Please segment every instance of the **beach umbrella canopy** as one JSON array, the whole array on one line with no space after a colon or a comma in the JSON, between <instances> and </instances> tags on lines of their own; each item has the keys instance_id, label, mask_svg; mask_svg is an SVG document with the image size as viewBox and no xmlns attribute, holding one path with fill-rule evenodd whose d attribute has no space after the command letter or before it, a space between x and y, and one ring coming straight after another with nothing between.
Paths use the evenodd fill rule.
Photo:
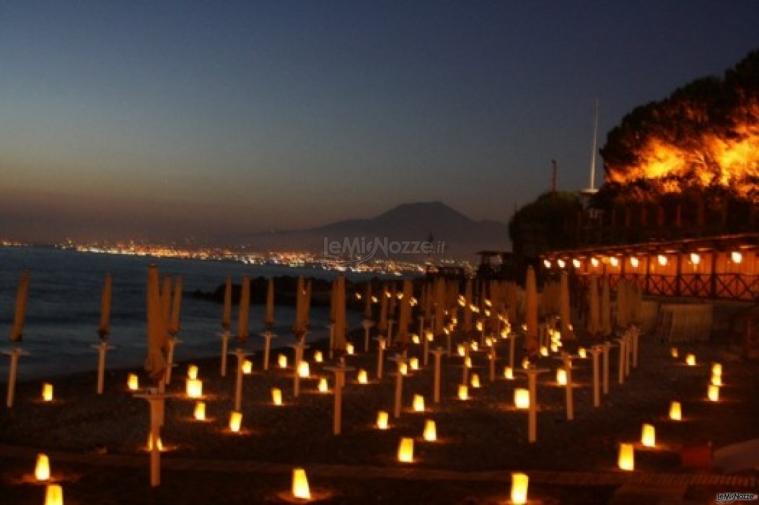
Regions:
<instances>
[{"instance_id":1,"label":"beach umbrella canopy","mask_svg":"<svg viewBox=\"0 0 759 505\"><path fill-rule=\"evenodd\" d=\"M400 306L398 328L398 341L405 345L408 343L408 328L411 317L411 300L413 296L413 286L411 280L407 279L403 281L402 288L402 297L400 301Z\"/></svg>"},{"instance_id":2,"label":"beach umbrella canopy","mask_svg":"<svg viewBox=\"0 0 759 505\"><path fill-rule=\"evenodd\" d=\"M568 273L564 270L561 274L560 285L560 310L561 334L563 339L570 339L575 338L571 329L570 331L571 323L570 298Z\"/></svg>"},{"instance_id":3,"label":"beach umbrella canopy","mask_svg":"<svg viewBox=\"0 0 759 505\"><path fill-rule=\"evenodd\" d=\"M387 289L386 284L383 288L380 298L380 308L379 319L377 327L380 332L385 332L388 328L388 310L389 298Z\"/></svg>"},{"instance_id":4,"label":"beach umbrella canopy","mask_svg":"<svg viewBox=\"0 0 759 505\"><path fill-rule=\"evenodd\" d=\"M611 310L610 289L608 276L604 276L602 280L601 316L601 331L604 336L610 335L612 333Z\"/></svg>"},{"instance_id":5,"label":"beach umbrella canopy","mask_svg":"<svg viewBox=\"0 0 759 505\"><path fill-rule=\"evenodd\" d=\"M274 326L275 322L275 318L274 297L275 293L274 288L274 279L269 277L267 284L267 291L265 312L264 323L266 327L270 328Z\"/></svg>"},{"instance_id":6,"label":"beach umbrella canopy","mask_svg":"<svg viewBox=\"0 0 759 505\"><path fill-rule=\"evenodd\" d=\"M347 328L346 311L346 301L345 276L341 274L335 280L335 318L333 332L333 349L337 351L344 351L346 347L346 332Z\"/></svg>"},{"instance_id":7,"label":"beach umbrella canopy","mask_svg":"<svg viewBox=\"0 0 759 505\"><path fill-rule=\"evenodd\" d=\"M180 329L180 314L183 289L183 281L181 275L175 278L170 321L169 329L170 335L177 335Z\"/></svg>"},{"instance_id":8,"label":"beach umbrella canopy","mask_svg":"<svg viewBox=\"0 0 759 505\"><path fill-rule=\"evenodd\" d=\"M14 318L10 331L9 337L11 342L19 342L23 339L23 334L28 296L30 273L27 271L23 271L20 276L17 291Z\"/></svg>"},{"instance_id":9,"label":"beach umbrella canopy","mask_svg":"<svg viewBox=\"0 0 759 505\"><path fill-rule=\"evenodd\" d=\"M110 332L110 321L112 297L112 278L110 272L105 275L101 296L101 315L98 329L98 333L101 339L106 340Z\"/></svg>"},{"instance_id":10,"label":"beach umbrella canopy","mask_svg":"<svg viewBox=\"0 0 759 505\"><path fill-rule=\"evenodd\" d=\"M535 272L533 267L529 266L527 270L525 286L526 294L526 309L525 320L527 329L526 331L525 348L529 354L534 354L539 351L538 332L538 298Z\"/></svg>"},{"instance_id":11,"label":"beach umbrella canopy","mask_svg":"<svg viewBox=\"0 0 759 505\"><path fill-rule=\"evenodd\" d=\"M231 326L232 312L232 282L231 277L228 276L225 283L224 300L223 314L222 321L222 326L225 330L229 330Z\"/></svg>"},{"instance_id":12,"label":"beach umbrella canopy","mask_svg":"<svg viewBox=\"0 0 759 505\"><path fill-rule=\"evenodd\" d=\"M365 320L371 320L373 315L372 312L372 299L371 301L372 293L372 286L371 281L367 281L364 297L364 311L363 315Z\"/></svg>"},{"instance_id":13,"label":"beach umbrella canopy","mask_svg":"<svg viewBox=\"0 0 759 505\"><path fill-rule=\"evenodd\" d=\"M165 326L164 312L162 310L161 295L159 287L159 273L156 265L149 265L148 270L146 299L148 352L144 367L149 376L157 382L165 378L166 362L165 354L167 334Z\"/></svg>"},{"instance_id":14,"label":"beach umbrella canopy","mask_svg":"<svg viewBox=\"0 0 759 505\"><path fill-rule=\"evenodd\" d=\"M249 333L249 321L250 299L250 281L248 276L243 276L242 280L240 300L238 311L238 322L237 337L240 342L244 342L248 339Z\"/></svg>"},{"instance_id":15,"label":"beach umbrella canopy","mask_svg":"<svg viewBox=\"0 0 759 505\"><path fill-rule=\"evenodd\" d=\"M597 275L591 275L588 290L588 307L587 330L591 336L595 336L599 335L601 331L600 312L600 302L598 290Z\"/></svg>"}]
</instances>

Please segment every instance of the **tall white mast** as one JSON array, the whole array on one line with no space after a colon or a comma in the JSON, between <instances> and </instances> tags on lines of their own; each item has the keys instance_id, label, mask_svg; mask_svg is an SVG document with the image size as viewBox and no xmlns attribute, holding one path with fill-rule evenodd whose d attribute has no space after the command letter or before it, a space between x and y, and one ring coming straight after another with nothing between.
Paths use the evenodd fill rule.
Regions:
<instances>
[{"instance_id":1,"label":"tall white mast","mask_svg":"<svg viewBox=\"0 0 759 505\"><path fill-rule=\"evenodd\" d=\"M596 192L595 183L596 162L597 152L597 142L598 120L598 110L599 102L596 98L594 108L594 123L591 156L590 171L589 192Z\"/></svg>"}]
</instances>

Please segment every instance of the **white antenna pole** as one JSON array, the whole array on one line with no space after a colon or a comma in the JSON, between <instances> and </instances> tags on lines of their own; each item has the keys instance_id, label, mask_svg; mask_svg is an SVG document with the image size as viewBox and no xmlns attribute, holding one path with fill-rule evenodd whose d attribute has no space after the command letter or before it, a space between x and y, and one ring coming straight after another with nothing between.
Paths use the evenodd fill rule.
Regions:
<instances>
[{"instance_id":1,"label":"white antenna pole","mask_svg":"<svg viewBox=\"0 0 759 505\"><path fill-rule=\"evenodd\" d=\"M590 175L590 189L595 191L595 182L597 142L598 118L598 99L596 99L594 109L594 123L593 136L591 156Z\"/></svg>"}]
</instances>

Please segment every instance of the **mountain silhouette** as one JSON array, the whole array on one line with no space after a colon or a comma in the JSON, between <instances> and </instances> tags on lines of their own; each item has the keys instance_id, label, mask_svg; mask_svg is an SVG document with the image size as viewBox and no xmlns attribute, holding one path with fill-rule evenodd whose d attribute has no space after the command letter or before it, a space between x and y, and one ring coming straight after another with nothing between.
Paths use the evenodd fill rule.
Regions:
<instances>
[{"instance_id":1,"label":"mountain silhouette","mask_svg":"<svg viewBox=\"0 0 759 505\"><path fill-rule=\"evenodd\" d=\"M433 257L458 258L471 258L480 249L504 249L509 245L507 225L503 223L490 220L476 221L443 203L436 201L401 204L375 217L366 219L349 219L335 222L311 229L263 233L249 237L250 247L255 250L305 250L315 252L323 252L325 239L332 241L339 241L357 239L389 241L431 241L437 250ZM392 255L400 258L405 254ZM441 250L440 243L445 244Z\"/></svg>"}]
</instances>

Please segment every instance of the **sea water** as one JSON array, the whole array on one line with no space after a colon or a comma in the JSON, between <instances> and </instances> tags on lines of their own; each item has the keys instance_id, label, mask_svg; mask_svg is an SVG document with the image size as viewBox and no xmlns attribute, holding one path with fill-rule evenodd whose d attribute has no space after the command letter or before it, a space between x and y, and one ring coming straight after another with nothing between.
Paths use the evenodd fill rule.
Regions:
<instances>
[{"instance_id":1,"label":"sea water","mask_svg":"<svg viewBox=\"0 0 759 505\"><path fill-rule=\"evenodd\" d=\"M335 272L313 268L296 268L272 265L247 265L237 262L154 258L124 255L98 254L39 247L0 248L0 349L10 349L8 337L14 313L16 291L20 273L26 269L30 271L29 297L22 346L30 354L21 358L19 380L38 378L97 369L97 351L91 346L98 343L97 329L99 324L101 291L105 274L111 272L113 281L110 343L116 348L107 355L108 368L141 367L146 353L146 291L147 265L156 264L161 275L183 276L180 339L183 343L174 350L176 361L219 355L220 349L219 333L223 307L221 303L192 297L191 293L196 290L212 292L230 276L238 284L244 274L252 278L289 275L329 279L335 276ZM280 337L273 342L275 346L286 345L292 342L291 326L294 320L294 307L277 305L275 313L276 325L274 330ZM312 307L310 341L327 337L328 307ZM249 348L260 348L263 340L257 336L263 329L263 305L251 305ZM0 384L7 381L8 358L0 355ZM349 327L360 327L361 314L348 312ZM350 279L358 281L369 279L368 274L347 274ZM233 319L238 311L234 306Z\"/></svg>"}]
</instances>

